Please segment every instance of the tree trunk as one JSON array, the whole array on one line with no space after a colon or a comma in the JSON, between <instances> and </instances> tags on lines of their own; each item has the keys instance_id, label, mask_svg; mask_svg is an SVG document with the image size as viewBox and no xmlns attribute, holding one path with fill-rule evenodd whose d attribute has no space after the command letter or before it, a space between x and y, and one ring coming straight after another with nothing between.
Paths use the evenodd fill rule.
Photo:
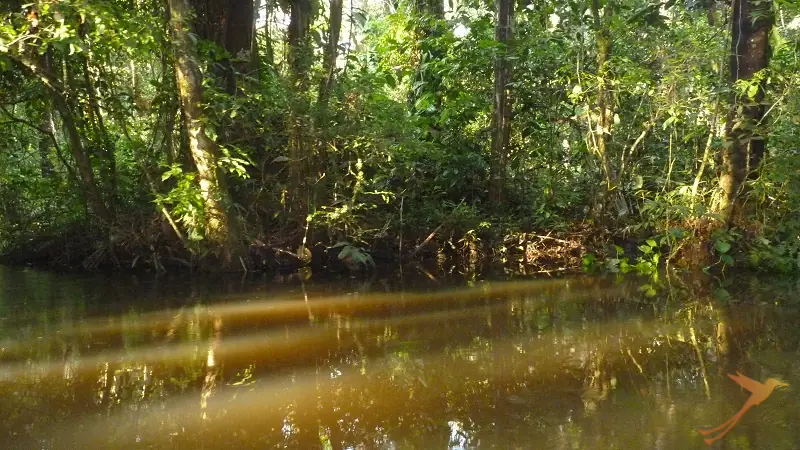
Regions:
<instances>
[{"instance_id":1,"label":"tree trunk","mask_svg":"<svg viewBox=\"0 0 800 450\"><path fill-rule=\"evenodd\" d=\"M502 205L505 200L506 171L508 159L510 138L512 103L512 98L510 94L511 68L509 57L510 48L513 37L514 7L514 0L500 0L496 1L497 9L497 20L495 34L495 38L503 47L494 62L494 84L492 130L490 169L489 198L495 207Z\"/></svg>"},{"instance_id":2,"label":"tree trunk","mask_svg":"<svg viewBox=\"0 0 800 450\"><path fill-rule=\"evenodd\" d=\"M327 43L324 49L323 62L323 70L324 74L320 86L318 98L318 104L324 108L327 104L327 101L333 86L338 54L338 44L342 26L343 4L343 0L330 0L329 25Z\"/></svg>"},{"instance_id":3,"label":"tree trunk","mask_svg":"<svg viewBox=\"0 0 800 450\"><path fill-rule=\"evenodd\" d=\"M184 168L186 170L196 171L197 169L192 155L190 143L189 124L184 107L182 107L180 95L178 92L178 104L180 120L179 127L179 134L180 140L178 148L178 156L177 160Z\"/></svg>"},{"instance_id":4,"label":"tree trunk","mask_svg":"<svg viewBox=\"0 0 800 450\"><path fill-rule=\"evenodd\" d=\"M17 55L8 54L22 69L38 78L43 84L49 95L49 100L61 118L63 126L68 142L69 150L75 162L77 177L89 211L103 224L110 224L112 218L95 181L90 158L83 143L74 115L66 96L68 91L57 77L53 75L51 66L52 60L47 57L32 59L30 53L27 48L23 48ZM30 32L34 34L39 30L32 28Z\"/></svg>"},{"instance_id":5,"label":"tree trunk","mask_svg":"<svg viewBox=\"0 0 800 450\"><path fill-rule=\"evenodd\" d=\"M233 216L229 210L231 203L224 176L218 169L218 149L216 143L207 136L205 128L205 119L202 107L202 77L197 62L196 50L190 37L187 23L189 8L186 0L169 0L170 20L174 36L176 78L183 111L185 116L191 154L197 169L198 177L205 208L205 230L207 240L218 253L222 269L237 269L240 263L237 259L243 254L238 228Z\"/></svg>"},{"instance_id":6,"label":"tree trunk","mask_svg":"<svg viewBox=\"0 0 800 450\"><path fill-rule=\"evenodd\" d=\"M264 56L266 60L266 65L271 68L274 68L275 61L274 58L274 52L272 39L270 29L270 23L272 19L273 4L273 0L265 0L265 22L264 26L265 44Z\"/></svg>"},{"instance_id":7,"label":"tree trunk","mask_svg":"<svg viewBox=\"0 0 800 450\"><path fill-rule=\"evenodd\" d=\"M189 0L189 6L193 9L195 16L193 28L199 38L216 43L221 47L234 59L238 58L251 50L253 35L253 0L233 0L229 1L209 0ZM234 61L226 56L221 58L218 66L222 69L215 74L224 87L225 91L232 95L237 92L236 71L246 72L249 66L249 61Z\"/></svg>"},{"instance_id":8,"label":"tree trunk","mask_svg":"<svg viewBox=\"0 0 800 450\"><path fill-rule=\"evenodd\" d=\"M38 146L40 162L40 171L42 178L50 178L53 174L53 166L49 159L49 154L52 143L52 137L54 134L54 126L53 115L48 103L43 111L41 129L48 134L42 134L40 137Z\"/></svg>"},{"instance_id":9,"label":"tree trunk","mask_svg":"<svg viewBox=\"0 0 800 450\"><path fill-rule=\"evenodd\" d=\"M251 53L248 58L242 58L251 51L255 37L253 31L254 17L258 16L254 12L254 5L253 0L236 0L222 3L227 3L230 9L230 19L227 29L227 35L224 43L224 47L232 56L235 59L231 65L231 70L226 75L226 89L228 93L232 95L236 93L237 87L235 75L235 71L243 73L247 73L253 56Z\"/></svg>"},{"instance_id":10,"label":"tree trunk","mask_svg":"<svg viewBox=\"0 0 800 450\"><path fill-rule=\"evenodd\" d=\"M730 64L730 82L733 90L726 126L726 141L722 156L722 165L719 183L721 192L715 209L726 222L730 222L736 212L740 212L743 201L743 192L745 180L756 175L756 171L763 157L765 148L765 138L761 124L765 110L763 103L764 97L765 80L755 76L769 65L770 47L769 37L774 19L771 0L733 0L732 17L732 34ZM735 86L743 82L751 87L740 92Z\"/></svg>"},{"instance_id":11,"label":"tree trunk","mask_svg":"<svg viewBox=\"0 0 800 450\"><path fill-rule=\"evenodd\" d=\"M294 97L288 124L289 138L289 167L290 187L288 209L296 218L304 218L308 210L308 196L306 178L308 174L308 166L309 156L306 136L309 132L310 124L308 117L308 103L305 97L309 81L308 74L311 68L313 55L309 37L309 33L311 18L311 4L309 0L293 0L291 4L291 16L288 31L288 53L287 57L290 73L290 78Z\"/></svg>"},{"instance_id":12,"label":"tree trunk","mask_svg":"<svg viewBox=\"0 0 800 450\"><path fill-rule=\"evenodd\" d=\"M251 45L250 50L250 75L256 79L260 79L261 62L257 34L257 23L261 6L261 0L255 0L252 17ZM270 39L268 35L266 39Z\"/></svg>"},{"instance_id":13,"label":"tree trunk","mask_svg":"<svg viewBox=\"0 0 800 450\"><path fill-rule=\"evenodd\" d=\"M168 49L163 49L160 61L164 87L169 94L166 99L160 106L158 113L163 124L163 137L161 141L161 151L165 155L168 165L170 166L180 159L180 149L176 155L173 139L179 107L179 101L175 84L176 78L174 70L174 64L169 57L170 53ZM169 18L167 13L167 26L169 28Z\"/></svg>"},{"instance_id":14,"label":"tree trunk","mask_svg":"<svg viewBox=\"0 0 800 450\"><path fill-rule=\"evenodd\" d=\"M55 126L51 103L49 99L45 99L45 103L42 115L41 127L42 131L49 134L43 134L40 138L38 147L40 160L40 170L42 178L50 178L53 174L53 167L49 159L49 152L55 132ZM51 49L47 49L40 57L39 61L44 70L50 71L52 53Z\"/></svg>"},{"instance_id":15,"label":"tree trunk","mask_svg":"<svg viewBox=\"0 0 800 450\"><path fill-rule=\"evenodd\" d=\"M89 118L89 124L92 131L92 142L95 148L100 147L97 155L101 161L99 168L100 177L106 196L106 202L113 216L117 202L117 180L116 157L113 144L107 131L99 102L97 98L95 85L90 75L88 58L82 53L79 57L84 80L84 85L87 95L88 102L86 106ZM78 29L83 29L86 24L82 24Z\"/></svg>"},{"instance_id":16,"label":"tree trunk","mask_svg":"<svg viewBox=\"0 0 800 450\"><path fill-rule=\"evenodd\" d=\"M604 188L601 195L596 199L595 208L595 213L608 212L612 205L617 216L625 216L630 210L620 189L620 175L614 164L614 159L610 147L615 109L614 99L610 86L610 71L608 66L612 53L612 41L610 33L610 27L613 11L610 0L606 0L604 5L601 0L592 0L591 10L594 24L596 47L596 65L597 91L593 110L590 116L590 134L593 150L599 161L604 179Z\"/></svg>"},{"instance_id":17,"label":"tree trunk","mask_svg":"<svg viewBox=\"0 0 800 450\"><path fill-rule=\"evenodd\" d=\"M607 3L602 18L600 12L600 0L593 0L592 9L596 30L597 91L596 103L597 115L594 136L597 154L600 158L606 180L607 187L609 191L613 188L612 171L608 149L611 134L611 125L613 118L613 103L608 86L607 72L607 64L610 58L612 48L608 23L610 10Z\"/></svg>"},{"instance_id":18,"label":"tree trunk","mask_svg":"<svg viewBox=\"0 0 800 450\"><path fill-rule=\"evenodd\" d=\"M90 210L102 223L109 224L111 221L111 216L103 200L99 190L95 182L90 160L88 155L83 145L79 131L75 123L73 115L64 97L57 91L51 89L51 98L56 109L59 113L69 144L70 153L75 161L75 164L86 200Z\"/></svg>"},{"instance_id":19,"label":"tree trunk","mask_svg":"<svg viewBox=\"0 0 800 450\"><path fill-rule=\"evenodd\" d=\"M435 71L426 69L428 61L437 61L443 57L443 50L433 38L439 36L442 31L440 22L445 19L443 0L413 0L414 11L417 17L415 34L418 44L415 49L415 74L408 100L409 107L418 116L430 119L433 127L438 120L438 116L441 111L442 95L441 90L442 78L440 74Z\"/></svg>"}]
</instances>

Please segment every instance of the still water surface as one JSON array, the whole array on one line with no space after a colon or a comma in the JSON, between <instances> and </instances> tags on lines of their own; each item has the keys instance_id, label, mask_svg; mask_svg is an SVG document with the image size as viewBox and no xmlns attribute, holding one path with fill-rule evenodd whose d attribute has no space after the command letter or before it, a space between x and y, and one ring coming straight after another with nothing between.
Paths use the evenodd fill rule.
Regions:
<instances>
[{"instance_id":1,"label":"still water surface","mask_svg":"<svg viewBox=\"0 0 800 450\"><path fill-rule=\"evenodd\" d=\"M491 281L390 276L368 280L315 281L220 278L79 277L0 267L0 448L45 449L141 448L198 449L288 448L309 449L582 449L664 449L707 448L696 428L719 426L740 409L750 395L725 375L738 371L761 382L772 376L788 383L746 414L715 448L800 449L800 288L794 281L740 277L722 288L718 281L650 280L591 278Z\"/></svg>"}]
</instances>

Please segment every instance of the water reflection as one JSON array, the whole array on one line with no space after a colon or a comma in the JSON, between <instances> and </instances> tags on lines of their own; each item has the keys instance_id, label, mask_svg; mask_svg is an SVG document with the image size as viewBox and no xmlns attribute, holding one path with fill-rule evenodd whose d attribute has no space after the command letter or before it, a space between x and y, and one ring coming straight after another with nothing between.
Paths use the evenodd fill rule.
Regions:
<instances>
[{"instance_id":1,"label":"water reflection","mask_svg":"<svg viewBox=\"0 0 800 450\"><path fill-rule=\"evenodd\" d=\"M697 427L715 427L733 415L749 397L725 375L738 370L759 381L776 376L796 386L800 379L797 287L773 282L729 286L725 302L714 299L718 286L670 279L660 283L581 278L575 279L481 283L448 289L416 283L414 291L392 290L393 281L375 283L383 293L348 284L297 284L276 289L254 284L220 290L189 284L183 293L145 284L97 284L97 280L0 270L0 414L7 419L0 426L2 448L232 448L373 449L438 448L706 448ZM789 386L747 414L720 443L737 448L796 448L800 443L797 427L800 412L795 391ZM111 296L99 301L98 291Z\"/></svg>"}]
</instances>

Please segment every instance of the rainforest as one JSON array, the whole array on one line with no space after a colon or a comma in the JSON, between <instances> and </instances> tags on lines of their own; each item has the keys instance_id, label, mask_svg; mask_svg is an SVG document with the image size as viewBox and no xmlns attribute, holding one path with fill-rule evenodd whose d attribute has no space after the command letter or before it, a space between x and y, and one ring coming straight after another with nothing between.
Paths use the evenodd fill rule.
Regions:
<instances>
[{"instance_id":1,"label":"rainforest","mask_svg":"<svg viewBox=\"0 0 800 450\"><path fill-rule=\"evenodd\" d=\"M466 272L490 265L525 273L604 270L649 273L671 266L693 271L719 272L742 269L786 273L800 269L800 58L800 5L790 0L495 0L231 0L11 0L0 5L0 250L3 262L59 269L270 271L317 267L350 272L373 270L374 266L421 261L460 265Z\"/></svg>"}]
</instances>

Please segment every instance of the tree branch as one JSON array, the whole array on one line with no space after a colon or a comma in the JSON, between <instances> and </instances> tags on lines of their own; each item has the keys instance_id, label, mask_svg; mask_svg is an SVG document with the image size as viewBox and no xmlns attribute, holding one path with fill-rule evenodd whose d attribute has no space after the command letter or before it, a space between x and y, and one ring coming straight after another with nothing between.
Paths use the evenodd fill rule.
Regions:
<instances>
[{"instance_id":1,"label":"tree branch","mask_svg":"<svg viewBox=\"0 0 800 450\"><path fill-rule=\"evenodd\" d=\"M60 152L60 148L58 143L54 134L48 130L46 130L27 120L13 116L13 114L9 111L8 111L4 105L0 105L0 110L10 119L4 122L0 122L0 125L8 124L17 123L23 124L29 127L34 129L39 132L48 136L51 140L55 148Z\"/></svg>"}]
</instances>

